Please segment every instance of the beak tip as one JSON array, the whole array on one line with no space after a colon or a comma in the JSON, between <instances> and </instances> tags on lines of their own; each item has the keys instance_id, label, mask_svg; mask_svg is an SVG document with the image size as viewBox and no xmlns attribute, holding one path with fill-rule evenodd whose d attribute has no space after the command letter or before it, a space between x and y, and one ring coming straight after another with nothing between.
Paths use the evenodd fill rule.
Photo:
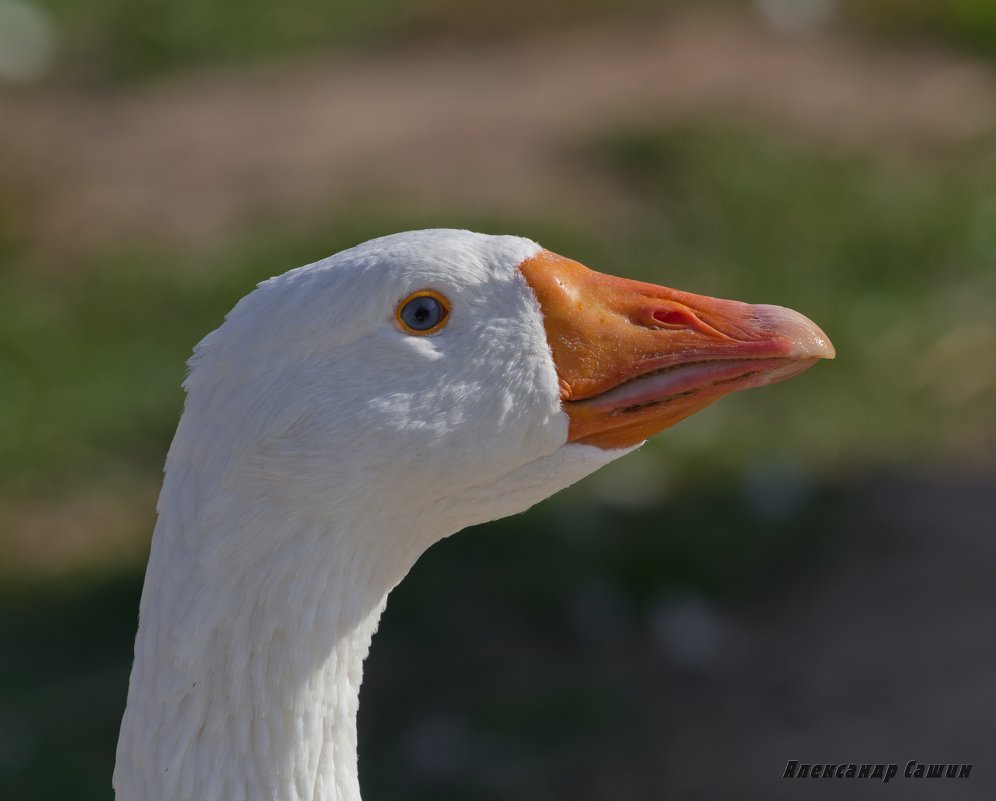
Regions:
<instances>
[{"instance_id":1,"label":"beak tip","mask_svg":"<svg viewBox=\"0 0 996 801\"><path fill-rule=\"evenodd\" d=\"M759 305L754 308L765 327L781 336L790 343L789 358L802 361L813 361L821 359L834 359L836 355L835 348L825 333L813 321L794 310L779 306L767 305Z\"/></svg>"}]
</instances>

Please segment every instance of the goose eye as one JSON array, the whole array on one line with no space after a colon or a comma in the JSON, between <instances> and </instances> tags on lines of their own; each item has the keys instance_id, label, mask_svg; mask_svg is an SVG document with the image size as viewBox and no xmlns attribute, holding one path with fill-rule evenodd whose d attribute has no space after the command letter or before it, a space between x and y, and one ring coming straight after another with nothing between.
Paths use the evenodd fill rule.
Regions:
<instances>
[{"instance_id":1,"label":"goose eye","mask_svg":"<svg viewBox=\"0 0 996 801\"><path fill-rule=\"evenodd\" d=\"M433 333L445 326L450 307L446 298L439 293L429 290L422 290L406 297L398 306L396 312L396 320L403 330L410 334L417 335L424 335Z\"/></svg>"}]
</instances>

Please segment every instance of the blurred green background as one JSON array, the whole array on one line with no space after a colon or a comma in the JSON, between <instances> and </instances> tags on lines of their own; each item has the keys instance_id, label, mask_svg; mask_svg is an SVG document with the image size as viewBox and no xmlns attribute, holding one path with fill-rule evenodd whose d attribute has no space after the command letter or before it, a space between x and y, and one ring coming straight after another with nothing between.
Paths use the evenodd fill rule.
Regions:
<instances>
[{"instance_id":1,"label":"blurred green background","mask_svg":"<svg viewBox=\"0 0 996 801\"><path fill-rule=\"evenodd\" d=\"M478 5L441 0L251 2L0 0L0 799L107 799L160 470L183 400L179 386L189 351L256 282L375 235L438 224L529 236L594 268L707 294L791 306L814 318L833 338L839 358L785 385L728 398L527 515L481 527L433 547L395 594L373 646L361 706L361 773L367 799L780 798L799 792L779 780L786 761L975 761L976 774L943 797L994 798L994 618L996 371L996 9L990 0L768 0L710 3L588 0ZM914 786L907 797L939 797Z\"/></svg>"}]
</instances>

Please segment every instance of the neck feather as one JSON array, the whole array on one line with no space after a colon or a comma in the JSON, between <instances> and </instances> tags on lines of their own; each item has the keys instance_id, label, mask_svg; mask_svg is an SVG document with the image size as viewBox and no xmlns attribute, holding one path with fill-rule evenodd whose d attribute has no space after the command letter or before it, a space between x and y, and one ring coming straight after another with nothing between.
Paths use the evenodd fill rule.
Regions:
<instances>
[{"instance_id":1,"label":"neck feather","mask_svg":"<svg viewBox=\"0 0 996 801\"><path fill-rule=\"evenodd\" d=\"M290 801L360 801L356 763L356 718L363 663L389 592L412 565L418 554L356 547L360 543L380 540L327 520L305 520L237 497L207 504L207 512L185 521L175 510L185 505L164 496L147 571L127 707L120 734L114 782L118 800L275 799ZM232 530L217 530L224 521ZM264 552L259 543L273 543Z\"/></svg>"}]
</instances>

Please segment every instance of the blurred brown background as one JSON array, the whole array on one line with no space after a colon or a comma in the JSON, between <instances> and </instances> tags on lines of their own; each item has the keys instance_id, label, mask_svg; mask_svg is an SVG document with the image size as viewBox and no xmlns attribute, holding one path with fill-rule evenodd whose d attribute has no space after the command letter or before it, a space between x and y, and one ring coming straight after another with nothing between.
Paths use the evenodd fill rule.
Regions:
<instances>
[{"instance_id":1,"label":"blurred brown background","mask_svg":"<svg viewBox=\"0 0 996 801\"><path fill-rule=\"evenodd\" d=\"M812 317L832 336L839 358L784 386L729 398L529 514L464 533L431 549L393 596L368 662L360 719L362 779L367 799L872 798L996 798L996 464L996 6L989 0L781 0L468 3L142 0L0 0L0 798L106 800L161 466L181 407L183 364L192 347L255 282L378 234L415 227L456 226L529 236L594 268L709 294L792 306ZM810 762L973 762L971 778L958 781L781 780L788 759Z\"/></svg>"}]
</instances>

